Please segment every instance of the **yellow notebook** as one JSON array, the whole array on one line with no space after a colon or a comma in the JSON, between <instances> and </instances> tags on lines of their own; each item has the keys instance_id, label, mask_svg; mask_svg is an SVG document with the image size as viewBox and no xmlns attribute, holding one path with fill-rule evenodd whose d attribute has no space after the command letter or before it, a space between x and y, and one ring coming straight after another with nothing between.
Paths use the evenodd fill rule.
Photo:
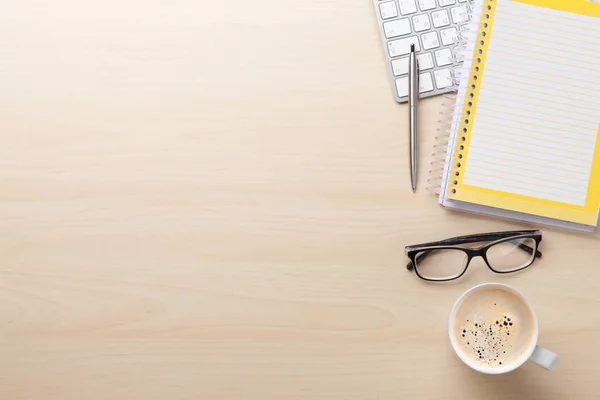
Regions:
<instances>
[{"instance_id":1,"label":"yellow notebook","mask_svg":"<svg viewBox=\"0 0 600 400\"><path fill-rule=\"evenodd\" d=\"M465 32L464 65L457 73L460 83L450 138L440 201L447 207L468 209L468 205L480 206L478 211L538 222L562 222L590 227L597 226L600 200L600 54L600 5L584 0L475 0L473 6L472 29Z\"/></svg>"}]
</instances>

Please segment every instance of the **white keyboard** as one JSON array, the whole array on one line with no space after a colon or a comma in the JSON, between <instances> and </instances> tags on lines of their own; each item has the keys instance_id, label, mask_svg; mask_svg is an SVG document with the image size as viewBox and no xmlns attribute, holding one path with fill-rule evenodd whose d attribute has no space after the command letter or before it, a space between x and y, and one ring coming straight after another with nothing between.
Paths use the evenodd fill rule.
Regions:
<instances>
[{"instance_id":1,"label":"white keyboard","mask_svg":"<svg viewBox=\"0 0 600 400\"><path fill-rule=\"evenodd\" d=\"M454 55L458 34L465 29L470 15L467 0L374 0L375 8L387 63L389 77L395 99L401 103L408 101L408 56L411 44L415 44L419 69L419 89L421 98L449 92L453 90L453 79L452 72L455 62Z\"/></svg>"}]
</instances>

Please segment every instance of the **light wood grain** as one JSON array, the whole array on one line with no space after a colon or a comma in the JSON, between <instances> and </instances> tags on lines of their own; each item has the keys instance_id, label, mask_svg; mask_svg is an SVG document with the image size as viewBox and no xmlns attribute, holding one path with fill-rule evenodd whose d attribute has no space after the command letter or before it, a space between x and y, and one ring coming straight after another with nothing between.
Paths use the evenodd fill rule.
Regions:
<instances>
[{"instance_id":1,"label":"light wood grain","mask_svg":"<svg viewBox=\"0 0 600 400\"><path fill-rule=\"evenodd\" d=\"M446 212L424 191L427 166L443 98L422 102L421 170L418 195L411 194L407 158L407 110L391 99L373 10L370 1L230 1L154 0L62 1L22 0L3 3L0 18L0 236L0 399L346 399L553 399L598 397L600 306L599 238L544 229L543 260L526 272L501 278L477 263L461 281L445 285L426 284L405 269L404 245L461 234L517 228L525 225ZM509 283L523 291L536 306L541 326L540 343L562 355L562 363L554 375L529 365L504 377L481 376L461 364L448 345L446 319L453 301L471 285L494 280Z\"/></svg>"}]
</instances>

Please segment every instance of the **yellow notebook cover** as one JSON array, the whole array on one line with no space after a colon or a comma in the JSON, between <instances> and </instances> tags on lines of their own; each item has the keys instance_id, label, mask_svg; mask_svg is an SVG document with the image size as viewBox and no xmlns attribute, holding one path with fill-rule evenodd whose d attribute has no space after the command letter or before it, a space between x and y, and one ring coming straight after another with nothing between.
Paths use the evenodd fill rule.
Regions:
<instances>
[{"instance_id":1,"label":"yellow notebook cover","mask_svg":"<svg viewBox=\"0 0 600 400\"><path fill-rule=\"evenodd\" d=\"M475 6L482 6L478 29L471 37L472 57L466 57L470 62L461 111L447 192L450 199L593 226L597 224L600 199L600 73L600 54L597 40L600 36L600 5L583 0L479 0Z\"/></svg>"}]
</instances>

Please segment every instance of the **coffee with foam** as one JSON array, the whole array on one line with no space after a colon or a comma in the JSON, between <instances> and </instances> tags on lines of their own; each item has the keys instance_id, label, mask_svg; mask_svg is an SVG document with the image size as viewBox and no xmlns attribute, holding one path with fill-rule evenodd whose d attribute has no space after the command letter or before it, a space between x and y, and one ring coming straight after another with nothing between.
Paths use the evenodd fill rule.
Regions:
<instances>
[{"instance_id":1,"label":"coffee with foam","mask_svg":"<svg viewBox=\"0 0 600 400\"><path fill-rule=\"evenodd\" d=\"M457 352L462 353L463 358L469 359L474 364L484 368L504 368L522 360L524 355L532 350L531 347L537 339L537 325L536 318L529 306L523 298L507 288L491 286L477 290L467 295L457 306L451 326L451 334L456 345Z\"/></svg>"}]
</instances>

